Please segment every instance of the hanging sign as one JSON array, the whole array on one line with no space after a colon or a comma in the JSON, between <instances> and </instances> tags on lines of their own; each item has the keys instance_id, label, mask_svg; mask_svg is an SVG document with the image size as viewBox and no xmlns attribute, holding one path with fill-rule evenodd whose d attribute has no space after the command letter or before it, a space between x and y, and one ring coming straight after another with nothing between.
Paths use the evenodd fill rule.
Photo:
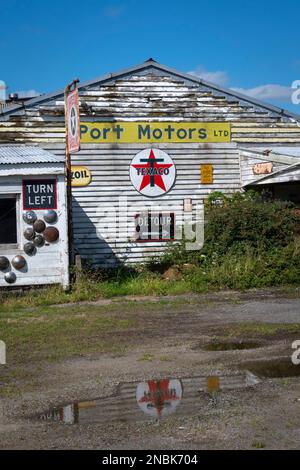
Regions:
<instances>
[{"instance_id":1,"label":"hanging sign","mask_svg":"<svg viewBox=\"0 0 300 470\"><path fill-rule=\"evenodd\" d=\"M138 192L145 196L152 197L162 196L168 192L172 187L175 181L176 171L174 163L170 156L165 152L159 149L145 149L138 153L133 159L130 165L130 178L133 185Z\"/></svg>"},{"instance_id":2,"label":"hanging sign","mask_svg":"<svg viewBox=\"0 0 300 470\"><path fill-rule=\"evenodd\" d=\"M81 122L80 128L81 140L82 143L170 143L206 143L231 142L231 132L230 123L224 122L126 122Z\"/></svg>"},{"instance_id":3,"label":"hanging sign","mask_svg":"<svg viewBox=\"0 0 300 470\"><path fill-rule=\"evenodd\" d=\"M135 237L137 241L173 241L175 236L175 214L168 212L163 213L147 212L142 213L135 215Z\"/></svg>"},{"instance_id":4,"label":"hanging sign","mask_svg":"<svg viewBox=\"0 0 300 470\"><path fill-rule=\"evenodd\" d=\"M26 180L24 179L22 184L23 200L23 209L26 210L57 209L57 183L56 179L36 179Z\"/></svg>"},{"instance_id":5,"label":"hanging sign","mask_svg":"<svg viewBox=\"0 0 300 470\"><path fill-rule=\"evenodd\" d=\"M91 171L86 167L82 166L72 166L71 169L71 183L72 187L84 187L89 185L92 179Z\"/></svg>"},{"instance_id":6,"label":"hanging sign","mask_svg":"<svg viewBox=\"0 0 300 470\"><path fill-rule=\"evenodd\" d=\"M80 151L80 116L79 111L78 92L77 88L72 91L67 93L66 98L66 107L65 105L66 113L67 140L68 150L69 153L74 153Z\"/></svg>"}]
</instances>

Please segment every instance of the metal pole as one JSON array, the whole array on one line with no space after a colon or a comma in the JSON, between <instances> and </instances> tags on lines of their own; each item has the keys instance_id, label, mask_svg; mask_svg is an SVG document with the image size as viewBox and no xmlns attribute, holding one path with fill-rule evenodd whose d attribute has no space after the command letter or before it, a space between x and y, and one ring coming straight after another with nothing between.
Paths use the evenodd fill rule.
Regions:
<instances>
[{"instance_id":1,"label":"metal pole","mask_svg":"<svg viewBox=\"0 0 300 470\"><path fill-rule=\"evenodd\" d=\"M66 169L67 191L67 207L68 229L68 236L69 258L69 263L71 267L74 263L74 255L73 232L72 207L72 188L71 184L72 180L71 175L71 156L69 151L68 138L68 125L69 125L67 117L67 99L69 92L75 89L79 80L75 78L71 83L67 85L64 92L65 108L65 125L66 147L65 151L66 157Z\"/></svg>"}]
</instances>

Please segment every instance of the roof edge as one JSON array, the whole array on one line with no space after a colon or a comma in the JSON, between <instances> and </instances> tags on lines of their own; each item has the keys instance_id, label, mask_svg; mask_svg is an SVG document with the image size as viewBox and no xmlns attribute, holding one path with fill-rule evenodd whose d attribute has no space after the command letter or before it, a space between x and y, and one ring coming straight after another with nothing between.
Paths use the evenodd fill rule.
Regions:
<instances>
[{"instance_id":1,"label":"roof edge","mask_svg":"<svg viewBox=\"0 0 300 470\"><path fill-rule=\"evenodd\" d=\"M256 99L228 88L222 87L211 82L204 80L193 75L181 72L174 68L169 67L154 61L155 60L149 60L142 63L116 72L105 74L94 79L83 82L78 86L79 90L96 83L104 82L135 72L150 68L154 68L168 73L183 79L191 81L200 85L208 87L220 93L231 96L240 100L265 109L280 115L280 116L294 119L300 121L300 115ZM16 111L28 108L36 104L55 98L64 94L64 89L59 89L57 91L39 96L29 100L23 104L8 106L0 113L0 117L12 114Z\"/></svg>"},{"instance_id":2,"label":"roof edge","mask_svg":"<svg viewBox=\"0 0 300 470\"><path fill-rule=\"evenodd\" d=\"M244 185L241 187L253 186L259 184L259 182L263 181L267 179L271 179L283 173L288 172L300 166L300 160L295 163L284 168L279 169L276 171L270 174L264 175L263 176Z\"/></svg>"},{"instance_id":3,"label":"roof edge","mask_svg":"<svg viewBox=\"0 0 300 470\"><path fill-rule=\"evenodd\" d=\"M246 148L240 147L239 148L241 152L244 156L249 156L250 153L253 157L267 161L272 161L277 162L275 161L281 162L279 161L286 162L294 162L299 161L300 163L300 156L289 155L284 153L275 153L271 151L265 154L263 150L261 152Z\"/></svg>"}]
</instances>

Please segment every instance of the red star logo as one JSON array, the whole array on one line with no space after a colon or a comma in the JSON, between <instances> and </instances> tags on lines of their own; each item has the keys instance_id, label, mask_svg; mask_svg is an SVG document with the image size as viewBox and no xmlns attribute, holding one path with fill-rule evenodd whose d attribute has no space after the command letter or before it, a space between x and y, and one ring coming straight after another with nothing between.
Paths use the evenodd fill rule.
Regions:
<instances>
[{"instance_id":1,"label":"red star logo","mask_svg":"<svg viewBox=\"0 0 300 470\"><path fill-rule=\"evenodd\" d=\"M140 191L149 185L152 187L156 186L160 187L163 191L167 191L164 183L162 174L163 170L167 169L173 166L173 164L165 164L159 163L165 160L162 158L156 158L153 151L151 149L150 154L148 159L141 159L140 161L146 164L138 164L132 165L134 168L143 170L142 172L143 178L139 190Z\"/></svg>"},{"instance_id":2,"label":"red star logo","mask_svg":"<svg viewBox=\"0 0 300 470\"><path fill-rule=\"evenodd\" d=\"M161 413L164 407L166 402L173 400L178 400L179 398L174 391L169 389L169 379L163 379L156 381L154 380L148 381L149 393L144 395L139 401L141 403L151 403L156 409L158 413L158 416L161 416Z\"/></svg>"}]
</instances>

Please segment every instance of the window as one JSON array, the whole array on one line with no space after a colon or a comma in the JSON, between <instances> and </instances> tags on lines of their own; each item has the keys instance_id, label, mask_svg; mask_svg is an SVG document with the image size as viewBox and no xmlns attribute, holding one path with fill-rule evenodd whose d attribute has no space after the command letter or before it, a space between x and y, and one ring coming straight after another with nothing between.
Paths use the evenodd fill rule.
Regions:
<instances>
[{"instance_id":1,"label":"window","mask_svg":"<svg viewBox=\"0 0 300 470\"><path fill-rule=\"evenodd\" d=\"M7 244L17 244L17 200L16 196L12 195L0 195L0 245Z\"/></svg>"}]
</instances>

